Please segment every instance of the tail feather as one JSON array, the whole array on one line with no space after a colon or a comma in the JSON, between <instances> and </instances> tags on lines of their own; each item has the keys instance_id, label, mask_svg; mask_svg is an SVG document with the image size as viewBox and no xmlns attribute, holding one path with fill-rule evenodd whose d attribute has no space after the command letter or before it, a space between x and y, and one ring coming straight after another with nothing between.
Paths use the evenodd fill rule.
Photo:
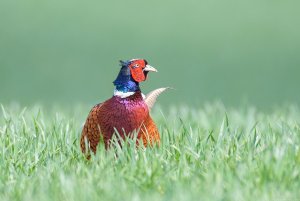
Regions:
<instances>
[{"instance_id":1,"label":"tail feather","mask_svg":"<svg viewBox=\"0 0 300 201\"><path fill-rule=\"evenodd\" d=\"M150 110L154 105L156 101L156 100L160 94L167 90L167 89L171 89L170 87L167 87L163 88L159 88L152 91L147 94L144 100L146 103L149 109Z\"/></svg>"}]
</instances>

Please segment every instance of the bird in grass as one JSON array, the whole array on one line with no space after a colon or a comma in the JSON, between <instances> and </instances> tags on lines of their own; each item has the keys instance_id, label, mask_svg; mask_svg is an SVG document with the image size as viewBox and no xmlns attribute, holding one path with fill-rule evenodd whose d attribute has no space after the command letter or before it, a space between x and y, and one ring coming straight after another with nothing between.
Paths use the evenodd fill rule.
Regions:
<instances>
[{"instance_id":1,"label":"bird in grass","mask_svg":"<svg viewBox=\"0 0 300 201\"><path fill-rule=\"evenodd\" d=\"M120 61L121 67L120 71L116 79L113 83L115 88L113 97L100 104L95 105L91 110L83 128L80 143L82 152L85 153L89 159L91 150L96 155L97 146L101 138L103 138L105 145L105 149L109 148L113 135L117 132L124 140L126 136L133 137L133 133L137 133L137 144L140 139L145 146L149 145L160 144L160 134L156 126L149 113L150 110L153 106L158 96L168 88L161 88L154 90L145 96L142 93L139 84L147 79L149 72L158 72L155 68L149 65L147 61L143 59L131 59L133 60Z\"/></svg>"}]
</instances>

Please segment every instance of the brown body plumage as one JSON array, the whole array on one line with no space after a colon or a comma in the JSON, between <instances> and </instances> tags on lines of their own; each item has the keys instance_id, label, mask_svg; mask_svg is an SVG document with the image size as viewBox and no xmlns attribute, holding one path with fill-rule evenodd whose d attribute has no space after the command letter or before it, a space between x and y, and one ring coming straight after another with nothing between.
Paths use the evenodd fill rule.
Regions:
<instances>
[{"instance_id":1,"label":"brown body plumage","mask_svg":"<svg viewBox=\"0 0 300 201\"><path fill-rule=\"evenodd\" d=\"M108 100L103 103L97 105L93 107L89 114L83 129L80 143L82 151L85 153L87 152L86 145L90 146L90 150L96 153L98 143L99 143L101 135L102 135L106 148L108 148L113 134L117 131L119 135L123 138L127 135L137 132L137 138L142 140L145 146L149 143L151 144L160 142L160 137L159 132L156 126L149 113L148 107L142 97L141 92L138 92L133 95L127 98L121 98L115 96Z\"/></svg>"}]
</instances>

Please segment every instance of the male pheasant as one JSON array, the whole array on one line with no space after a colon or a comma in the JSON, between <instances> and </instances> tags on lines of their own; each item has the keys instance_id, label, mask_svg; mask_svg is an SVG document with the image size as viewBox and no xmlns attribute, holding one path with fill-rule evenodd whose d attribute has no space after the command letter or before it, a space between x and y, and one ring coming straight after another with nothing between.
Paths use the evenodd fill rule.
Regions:
<instances>
[{"instance_id":1,"label":"male pheasant","mask_svg":"<svg viewBox=\"0 0 300 201\"><path fill-rule=\"evenodd\" d=\"M158 72L155 68L149 65L145 59L134 59L126 61L121 61L121 69L116 79L113 83L115 88L113 97L93 107L90 112L83 128L80 142L81 150L89 157L90 150L96 155L97 146L102 136L107 150L109 146L113 135L117 132L124 139L126 135L132 137L132 133L137 132L137 139L142 141L145 146L149 144L159 144L160 140L160 135L156 125L150 116L149 111L154 104L158 95L168 88L160 88L151 92L146 96L142 95L139 85L139 83L147 79L148 72Z\"/></svg>"}]
</instances>

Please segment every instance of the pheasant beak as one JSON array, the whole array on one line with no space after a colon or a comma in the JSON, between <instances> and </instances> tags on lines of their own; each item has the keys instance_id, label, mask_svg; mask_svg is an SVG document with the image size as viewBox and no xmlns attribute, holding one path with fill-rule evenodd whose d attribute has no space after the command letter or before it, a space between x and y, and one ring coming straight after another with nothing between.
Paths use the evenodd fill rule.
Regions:
<instances>
[{"instance_id":1,"label":"pheasant beak","mask_svg":"<svg viewBox=\"0 0 300 201\"><path fill-rule=\"evenodd\" d=\"M143 71L154 72L158 72L157 69L156 69L153 67L147 64L143 70Z\"/></svg>"}]
</instances>

